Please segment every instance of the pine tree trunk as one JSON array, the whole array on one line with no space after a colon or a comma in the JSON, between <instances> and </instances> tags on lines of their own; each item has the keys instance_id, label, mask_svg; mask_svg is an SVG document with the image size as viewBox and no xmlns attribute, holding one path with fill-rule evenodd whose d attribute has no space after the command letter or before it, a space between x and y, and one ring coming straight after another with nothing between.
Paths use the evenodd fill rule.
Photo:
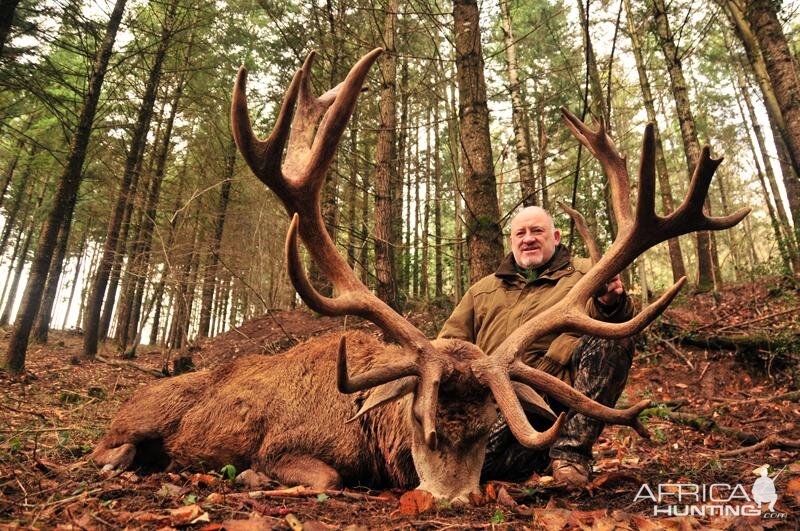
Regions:
<instances>
[{"instance_id":1,"label":"pine tree trunk","mask_svg":"<svg viewBox=\"0 0 800 531\"><path fill-rule=\"evenodd\" d=\"M777 4L771 0L749 0L746 10L746 17L757 39L784 122L787 135L786 144L796 173L783 176L790 207L795 223L795 238L800 243L800 180L798 176L800 172L800 81L794 60L777 14Z\"/></svg>"},{"instance_id":2,"label":"pine tree trunk","mask_svg":"<svg viewBox=\"0 0 800 531\"><path fill-rule=\"evenodd\" d=\"M537 148L538 153L537 170L537 178L541 191L541 207L550 212L551 208L549 198L547 179L547 170L546 166L549 138L547 132L547 128L544 121L544 97L538 97L537 128L537 139L538 143Z\"/></svg>"},{"instance_id":3,"label":"pine tree trunk","mask_svg":"<svg viewBox=\"0 0 800 531\"><path fill-rule=\"evenodd\" d=\"M17 6L21 0L0 0L0 57L3 57L4 48L9 36L11 27L16 9Z\"/></svg>"},{"instance_id":4,"label":"pine tree trunk","mask_svg":"<svg viewBox=\"0 0 800 531\"><path fill-rule=\"evenodd\" d=\"M747 112L758 146L758 151L752 142L752 137L748 134L759 179L762 186L773 227L777 229L776 237L783 256L787 263L787 270L794 269L796 274L800 274L800 257L792 228L780 194L771 159L762 130L747 89L746 83L739 70L739 92L736 96L743 122L747 128L747 121L739 99L739 94L744 101ZM765 184L768 183L775 205L774 210ZM757 153L759 153L764 163L763 173L759 162Z\"/></svg>"},{"instance_id":5,"label":"pine tree trunk","mask_svg":"<svg viewBox=\"0 0 800 531\"><path fill-rule=\"evenodd\" d=\"M32 239L34 232L32 225L26 235L20 251L17 257L17 264L13 271L13 275L8 294L0 319L0 326L5 326L9 323L16 300L18 288L19 284L26 261L27 255Z\"/></svg>"},{"instance_id":6,"label":"pine tree trunk","mask_svg":"<svg viewBox=\"0 0 800 531\"><path fill-rule=\"evenodd\" d=\"M454 260L453 273L453 305L458 304L463 296L464 291L463 280L463 228L462 205L462 188L460 182L460 171L461 165L460 158L461 152L459 142L459 123L457 119L455 90L453 84L450 84L448 101L448 143L452 167L453 183L454 214L455 220L453 251Z\"/></svg>"},{"instance_id":7,"label":"pine tree trunk","mask_svg":"<svg viewBox=\"0 0 800 531\"><path fill-rule=\"evenodd\" d=\"M153 61L138 114L124 171L118 200L112 216L102 255L94 282L85 317L83 354L88 357L94 357L97 351L100 329L100 315L104 296L113 264L114 254L117 248L122 220L133 180L139 154L146 139L163 65L167 50L173 34L173 26L177 10L178 0L173 0L169 6L164 22L159 46Z\"/></svg>"},{"instance_id":8,"label":"pine tree trunk","mask_svg":"<svg viewBox=\"0 0 800 531\"><path fill-rule=\"evenodd\" d=\"M421 263L421 288L420 286L422 300L429 301L429 259L430 255L429 238L430 205L431 201L431 142L430 131L432 119L429 108L427 115L426 122L426 147L424 177L425 181L425 190L424 203L422 212Z\"/></svg>"},{"instance_id":9,"label":"pine tree trunk","mask_svg":"<svg viewBox=\"0 0 800 531\"><path fill-rule=\"evenodd\" d=\"M395 249L397 241L393 241L394 226L395 222L392 215L396 208L392 206L393 191L391 186L397 182L396 132L396 68L395 27L397 16L397 0L390 0L384 22L383 35L384 53L379 60L381 80L380 113L380 123L375 155L375 172L374 176L375 194L375 251L376 291L378 297L395 309L399 309L395 265Z\"/></svg>"},{"instance_id":10,"label":"pine tree trunk","mask_svg":"<svg viewBox=\"0 0 800 531\"><path fill-rule=\"evenodd\" d=\"M442 191L442 170L441 149L439 119L440 115L439 110L439 103L437 99L434 108L434 181L433 185L434 217L434 237L435 247L434 251L435 283L435 296L438 302L443 294L443 263L442 240L442 211L441 207Z\"/></svg>"},{"instance_id":11,"label":"pine tree trunk","mask_svg":"<svg viewBox=\"0 0 800 531\"><path fill-rule=\"evenodd\" d=\"M25 151L25 138L23 135L17 142L12 152L12 155L6 166L0 186L0 205L4 204L4 199L13 178L14 173L22 153ZM31 115L23 132L26 132L32 121L34 115ZM31 150L32 151L39 148L36 144L33 144Z\"/></svg>"},{"instance_id":12,"label":"pine tree trunk","mask_svg":"<svg viewBox=\"0 0 800 531\"><path fill-rule=\"evenodd\" d=\"M499 0L500 15L506 58L506 70L508 78L508 88L512 104L512 123L514 135L516 162L519 175L522 197L522 205L527 206L539 204L535 176L533 170L531 156L531 144L528 115L526 111L527 105L523 88L519 78L516 47L514 38L512 20L508 0Z\"/></svg>"},{"instance_id":13,"label":"pine tree trunk","mask_svg":"<svg viewBox=\"0 0 800 531\"><path fill-rule=\"evenodd\" d=\"M356 108L351 118L349 139L351 155L349 158L350 164L350 169L347 198L348 237L347 244L347 261L349 266L355 271L356 265L356 239L358 222L356 214L356 209L358 186L358 177L360 166L359 162L358 143L358 129L359 125L358 108Z\"/></svg>"},{"instance_id":14,"label":"pine tree trunk","mask_svg":"<svg viewBox=\"0 0 800 531\"><path fill-rule=\"evenodd\" d=\"M487 98L480 30L478 5L476 0L455 0L453 10L455 34L454 38L459 99L459 110L464 190L470 277L471 284L493 272L503 257L502 231L499 223L500 219L490 137Z\"/></svg>"},{"instance_id":15,"label":"pine tree trunk","mask_svg":"<svg viewBox=\"0 0 800 531\"><path fill-rule=\"evenodd\" d=\"M647 74L641 40L634 18L630 0L624 0L629 32L635 59L644 105L647 115L648 121L653 124L656 147L656 168L662 202L663 215L667 215L674 210L674 203L668 171L655 109L654 100ZM667 241L673 279L675 283L686 274L679 238L672 238Z\"/></svg>"},{"instance_id":16,"label":"pine tree trunk","mask_svg":"<svg viewBox=\"0 0 800 531\"><path fill-rule=\"evenodd\" d=\"M688 174L690 178L699 159L700 149L696 128L689 101L687 85L684 78L680 60L669 25L664 0L653 0L656 33L666 61L681 132L687 164ZM711 241L708 231L698 231L696 235L698 268L696 286L697 292L706 292L714 289L716 284L714 276L711 252ZM708 214L708 200L706 200L706 209Z\"/></svg>"},{"instance_id":17,"label":"pine tree trunk","mask_svg":"<svg viewBox=\"0 0 800 531\"><path fill-rule=\"evenodd\" d=\"M86 241L85 238L88 234L88 229L81 241L78 252L76 252L77 260L71 284L70 291L67 302L64 317L61 327L63 331L67 328L68 320L76 289L80 276L81 268L83 261Z\"/></svg>"},{"instance_id":18,"label":"pine tree trunk","mask_svg":"<svg viewBox=\"0 0 800 531\"><path fill-rule=\"evenodd\" d=\"M27 161L20 180L20 184L10 209L8 209L5 216L3 233L0 237L0 257L4 256L7 244L21 207L24 205L27 207L27 202L33 194L33 188L25 185L29 180L32 169L32 165L33 151ZM27 214L28 210L24 210L23 219Z\"/></svg>"},{"instance_id":19,"label":"pine tree trunk","mask_svg":"<svg viewBox=\"0 0 800 531\"><path fill-rule=\"evenodd\" d=\"M58 284L61 277L69 241L71 223L70 219L65 218L58 236L58 241L54 251L53 258L51 262L42 301L35 324L33 331L34 341L38 343L43 344L47 342L51 319L52 310L55 304Z\"/></svg>"},{"instance_id":20,"label":"pine tree trunk","mask_svg":"<svg viewBox=\"0 0 800 531\"><path fill-rule=\"evenodd\" d=\"M215 222L214 235L211 244L211 250L204 273L201 300L201 307L198 334L198 338L209 337L210 325L213 297L217 283L219 256L227 210L229 204L236 157L236 147L232 140L226 154L225 177L221 187Z\"/></svg>"}]
</instances>

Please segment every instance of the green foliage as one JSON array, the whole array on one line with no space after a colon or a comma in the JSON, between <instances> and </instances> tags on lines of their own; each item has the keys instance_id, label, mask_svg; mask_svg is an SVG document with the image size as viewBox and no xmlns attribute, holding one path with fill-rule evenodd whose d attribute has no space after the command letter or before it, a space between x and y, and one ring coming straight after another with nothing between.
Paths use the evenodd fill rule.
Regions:
<instances>
[{"instance_id":1,"label":"green foliage","mask_svg":"<svg viewBox=\"0 0 800 531\"><path fill-rule=\"evenodd\" d=\"M322 503L329 499L329 496L325 493L319 493L315 498L317 502Z\"/></svg>"},{"instance_id":2,"label":"green foliage","mask_svg":"<svg viewBox=\"0 0 800 531\"><path fill-rule=\"evenodd\" d=\"M191 505L197 502L198 497L195 493L190 493L185 496L183 500L183 504L186 505Z\"/></svg>"},{"instance_id":3,"label":"green foliage","mask_svg":"<svg viewBox=\"0 0 800 531\"><path fill-rule=\"evenodd\" d=\"M504 512L501 509L497 508L494 513L490 519L490 523L497 524L503 523L506 520Z\"/></svg>"},{"instance_id":4,"label":"green foliage","mask_svg":"<svg viewBox=\"0 0 800 531\"><path fill-rule=\"evenodd\" d=\"M234 465L230 464L227 464L220 469L220 473L223 479L232 480L236 479L237 471Z\"/></svg>"}]
</instances>

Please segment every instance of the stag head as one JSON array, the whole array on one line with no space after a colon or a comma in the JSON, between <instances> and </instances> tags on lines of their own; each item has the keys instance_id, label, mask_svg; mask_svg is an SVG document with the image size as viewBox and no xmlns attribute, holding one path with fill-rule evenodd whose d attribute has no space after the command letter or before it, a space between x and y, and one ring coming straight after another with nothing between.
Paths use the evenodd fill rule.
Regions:
<instances>
[{"instance_id":1,"label":"stag head","mask_svg":"<svg viewBox=\"0 0 800 531\"><path fill-rule=\"evenodd\" d=\"M542 448L553 444L565 416L556 417L535 389L542 391L577 411L610 423L628 425L644 436L648 434L636 417L650 402L645 400L627 409L613 409L594 402L554 377L527 366L517 359L527 345L545 334L573 331L607 337L625 337L639 332L668 305L684 281L678 283L631 321L618 325L591 320L583 308L594 292L646 249L673 236L694 230L727 228L740 220L747 212L724 218L705 218L700 211L716 161L709 161L706 149L685 203L666 219L653 213L653 144L651 127L645 131L636 219L631 218L625 164L602 126L594 132L565 110L565 119L573 132L610 171L615 209L620 222L620 237L597 263L562 302L517 329L495 353L484 353L477 346L458 340L431 340L369 290L350 269L326 231L320 208L320 193L336 149L354 109L368 70L383 50L376 49L363 56L352 68L343 83L318 97L313 97L310 80L313 51L292 79L271 134L262 141L254 135L247 108L245 89L246 69L240 68L234 89L231 118L234 138L243 156L256 176L276 193L292 218L286 240L287 270L296 289L309 308L326 315L357 315L373 322L402 347L404 354L352 376L348 371L346 345L343 337L338 352L337 388L343 393L366 392L367 399L352 420L385 403L410 398L408 421L413 425L412 455L422 488L440 497L464 501L469 493L477 490L488 432L499 408L515 437L528 448ZM311 285L302 267L297 240L298 233L315 263L334 285L336 297L324 297ZM525 408L555 420L550 430L537 432L527 419Z\"/></svg>"}]
</instances>

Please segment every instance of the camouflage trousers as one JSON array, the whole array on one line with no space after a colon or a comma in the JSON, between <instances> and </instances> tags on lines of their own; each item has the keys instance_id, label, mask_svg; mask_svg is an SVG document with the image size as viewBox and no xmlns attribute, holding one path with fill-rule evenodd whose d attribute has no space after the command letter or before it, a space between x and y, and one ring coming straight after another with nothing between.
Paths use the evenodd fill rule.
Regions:
<instances>
[{"instance_id":1,"label":"camouflage trousers","mask_svg":"<svg viewBox=\"0 0 800 531\"><path fill-rule=\"evenodd\" d=\"M499 479L509 481L523 481L535 472L540 472L546 469L551 459L564 459L588 466L592 458L592 447L604 427L604 422L570 411L558 438L549 450L531 450L522 446L511 433L503 417L499 415L491 430L481 480ZM571 371L573 378L573 387L585 395L602 404L613 407L624 389L634 354L634 341L630 338L619 340L611 340L584 336L576 348L571 359ZM539 432L547 428L552 422L539 418L528 417L531 423ZM566 406L545 397L556 414L570 409Z\"/></svg>"}]
</instances>

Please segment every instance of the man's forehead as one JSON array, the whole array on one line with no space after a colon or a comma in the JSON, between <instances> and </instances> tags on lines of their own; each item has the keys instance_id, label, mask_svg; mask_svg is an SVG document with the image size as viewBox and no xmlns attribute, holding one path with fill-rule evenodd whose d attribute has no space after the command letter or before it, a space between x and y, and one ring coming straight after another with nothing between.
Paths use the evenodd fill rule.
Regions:
<instances>
[{"instance_id":1,"label":"man's forehead","mask_svg":"<svg viewBox=\"0 0 800 531\"><path fill-rule=\"evenodd\" d=\"M538 208L524 209L511 220L511 229L513 230L520 227L549 227L551 224L550 218L544 210Z\"/></svg>"}]
</instances>

